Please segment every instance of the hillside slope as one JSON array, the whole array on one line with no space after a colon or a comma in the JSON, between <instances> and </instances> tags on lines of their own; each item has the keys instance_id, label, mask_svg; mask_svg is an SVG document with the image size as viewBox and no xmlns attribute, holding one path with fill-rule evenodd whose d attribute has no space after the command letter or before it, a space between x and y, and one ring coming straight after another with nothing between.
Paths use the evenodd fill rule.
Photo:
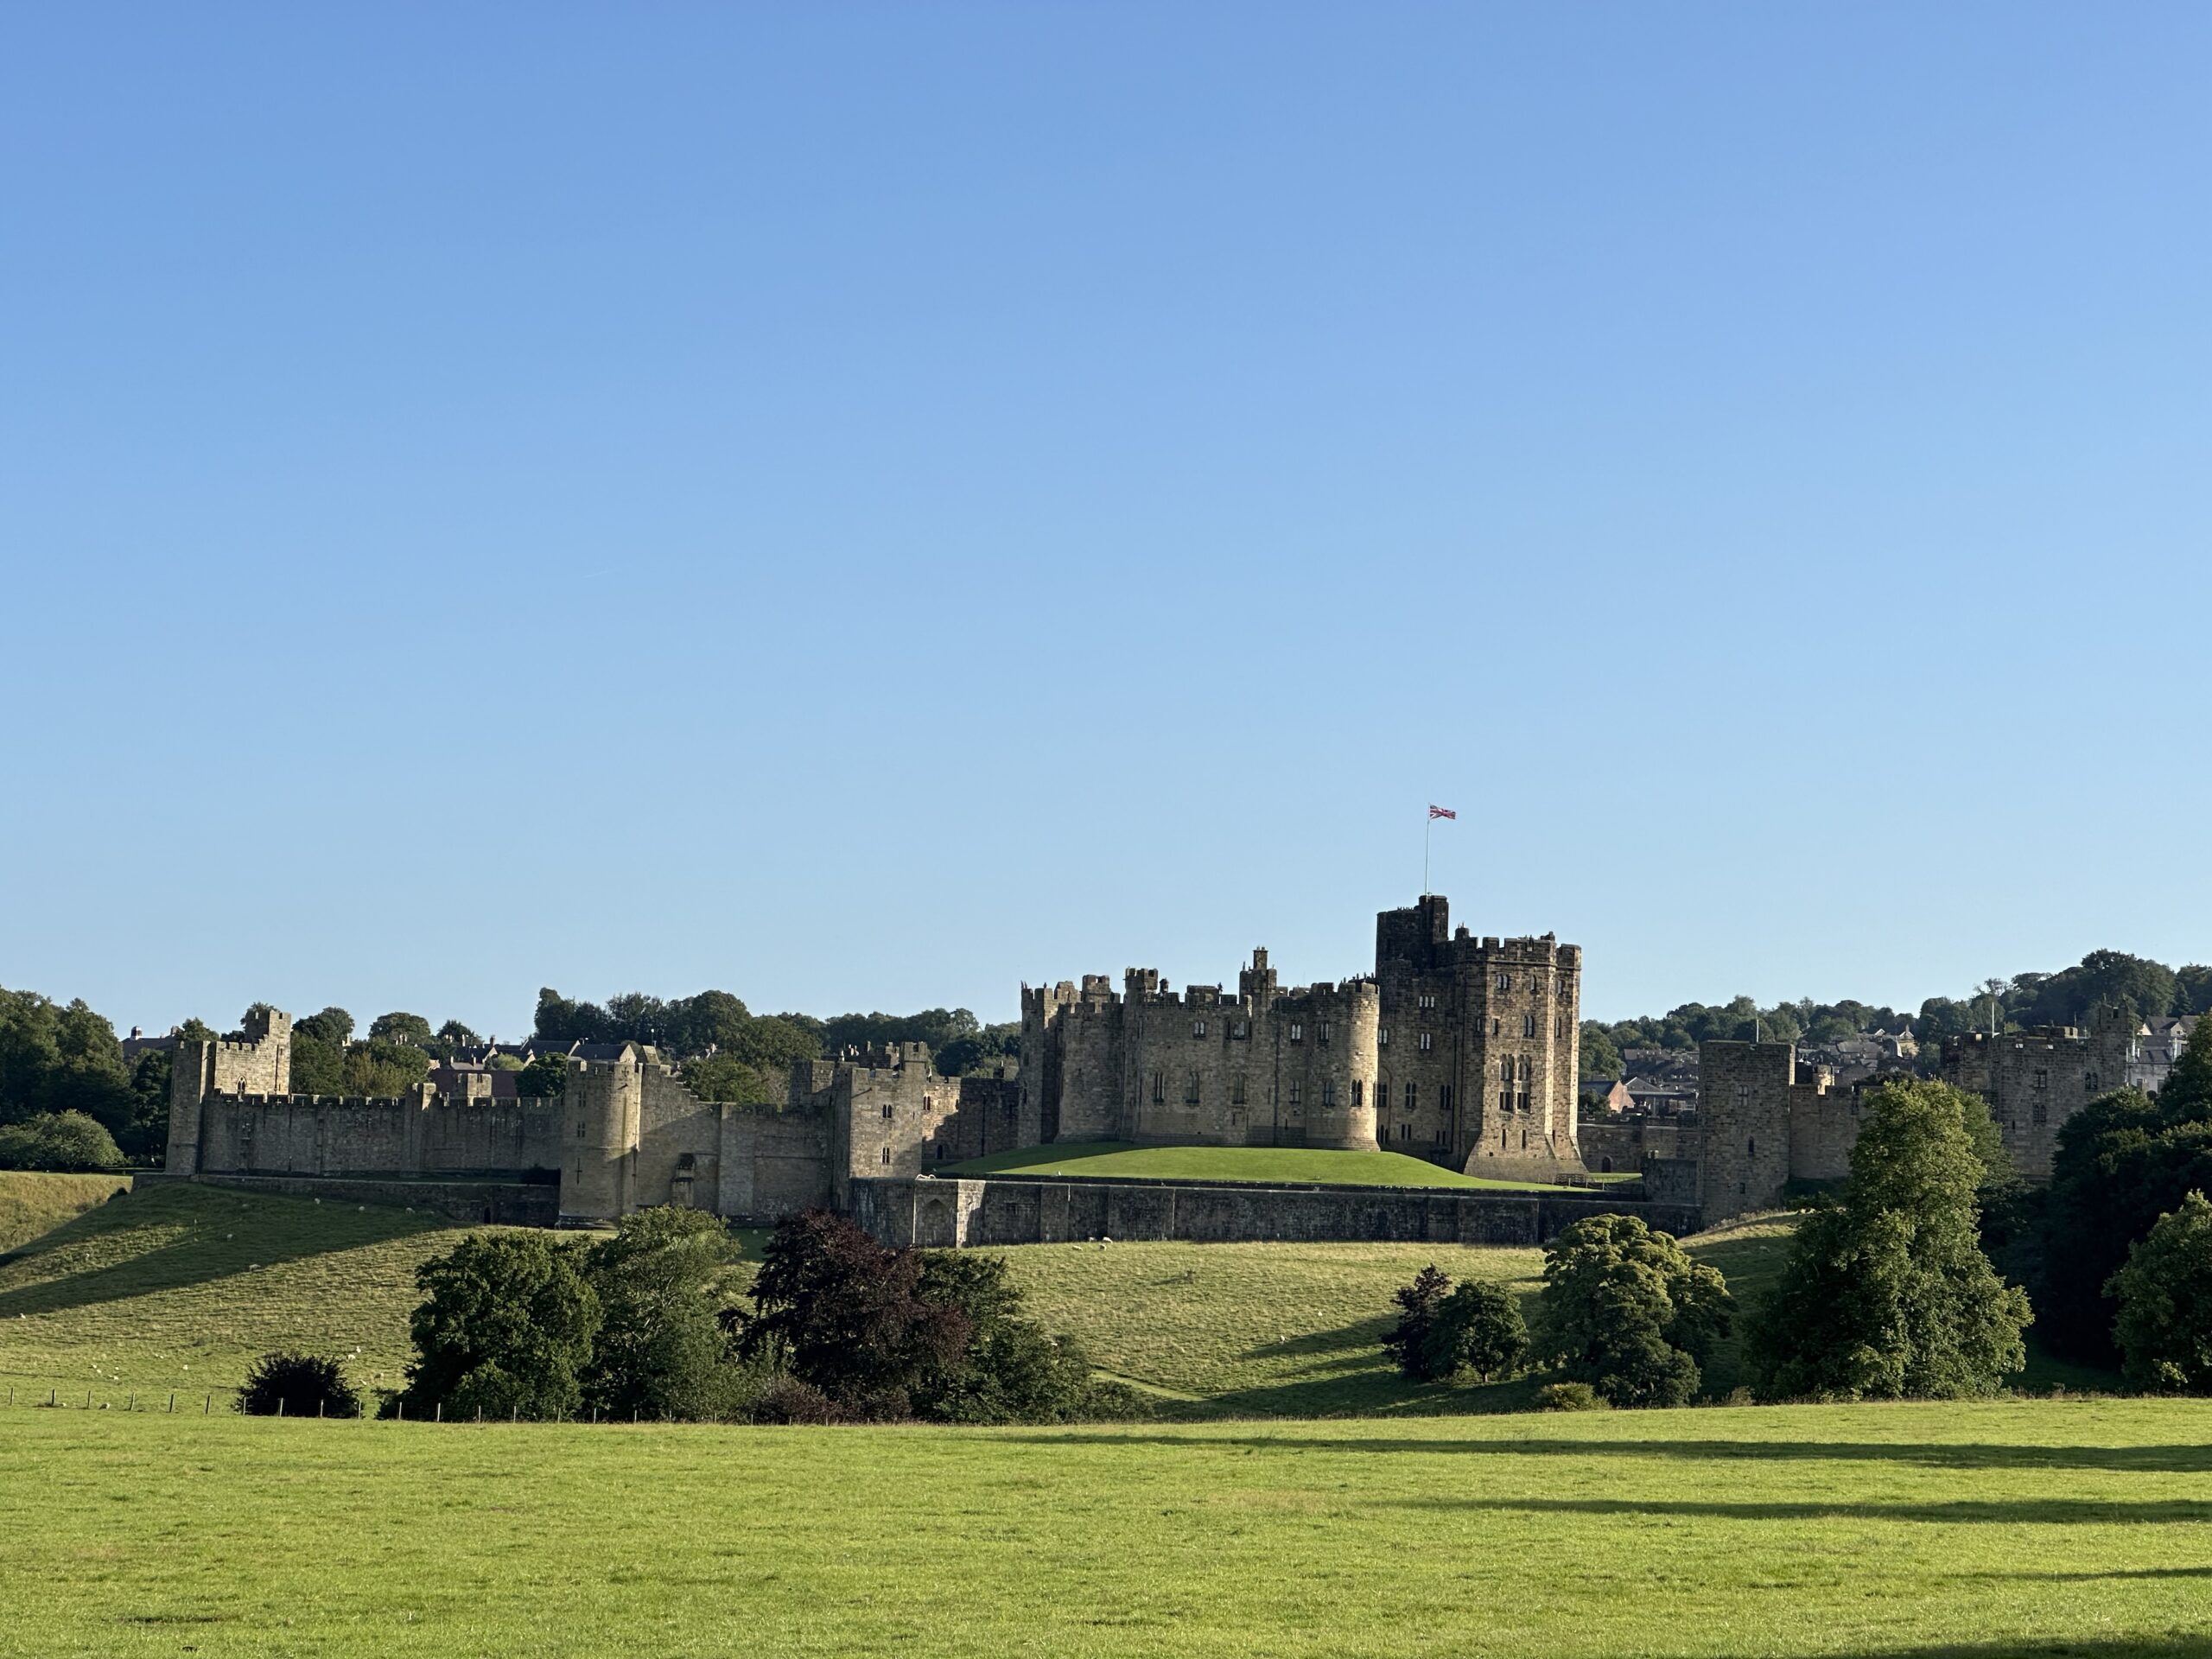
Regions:
<instances>
[{"instance_id":1,"label":"hillside slope","mask_svg":"<svg viewBox=\"0 0 2212 1659\"><path fill-rule=\"evenodd\" d=\"M0 1171L0 1257L132 1187L131 1177L122 1176Z\"/></svg>"}]
</instances>

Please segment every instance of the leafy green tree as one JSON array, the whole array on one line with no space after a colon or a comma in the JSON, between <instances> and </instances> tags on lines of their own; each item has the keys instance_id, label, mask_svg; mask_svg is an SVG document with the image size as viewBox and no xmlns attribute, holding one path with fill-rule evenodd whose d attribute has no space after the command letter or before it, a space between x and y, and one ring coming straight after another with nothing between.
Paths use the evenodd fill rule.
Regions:
<instances>
[{"instance_id":1,"label":"leafy green tree","mask_svg":"<svg viewBox=\"0 0 2212 1659\"><path fill-rule=\"evenodd\" d=\"M2128 1379L2143 1389L2159 1392L2212 1393L2212 1207L2202 1192L2190 1192L2178 1209L2161 1217L2144 1239L2132 1246L2127 1263L2112 1279L2109 1293L2120 1304L2114 1331Z\"/></svg>"},{"instance_id":2,"label":"leafy green tree","mask_svg":"<svg viewBox=\"0 0 2212 1659\"><path fill-rule=\"evenodd\" d=\"M317 1013L296 1021L293 1027L295 1042L303 1035L327 1046L333 1052L341 1052L353 1038L355 1022L349 1012L337 1006L328 1006Z\"/></svg>"},{"instance_id":3,"label":"leafy green tree","mask_svg":"<svg viewBox=\"0 0 2212 1659\"><path fill-rule=\"evenodd\" d=\"M131 1109L125 1129L115 1137L124 1156L136 1162L156 1161L164 1154L168 1131L173 1057L168 1051L149 1050L140 1054L132 1066L130 1081Z\"/></svg>"},{"instance_id":4,"label":"leafy green tree","mask_svg":"<svg viewBox=\"0 0 2212 1659\"><path fill-rule=\"evenodd\" d=\"M676 1054L690 1057L731 1049L740 1042L753 1019L742 1001L728 992L709 989L671 1003L666 1010L664 1041Z\"/></svg>"},{"instance_id":5,"label":"leafy green tree","mask_svg":"<svg viewBox=\"0 0 2212 1659\"><path fill-rule=\"evenodd\" d=\"M1422 1375L1432 1379L1448 1379L1471 1370L1483 1382L1512 1375L1524 1364L1530 1350L1529 1333L1516 1296L1503 1287L1479 1281L1461 1281L1435 1311L1422 1351Z\"/></svg>"},{"instance_id":6,"label":"leafy green tree","mask_svg":"<svg viewBox=\"0 0 2212 1659\"><path fill-rule=\"evenodd\" d=\"M781 1080L797 1063L821 1058L823 1052L821 1037L784 1016L761 1016L749 1020L725 1052L762 1073L765 1078Z\"/></svg>"},{"instance_id":7,"label":"leafy green tree","mask_svg":"<svg viewBox=\"0 0 2212 1659\"><path fill-rule=\"evenodd\" d=\"M252 1364L235 1403L236 1410L247 1414L308 1417L358 1418L363 1408L360 1395L346 1377L339 1361L324 1356L289 1351L264 1354Z\"/></svg>"},{"instance_id":8,"label":"leafy green tree","mask_svg":"<svg viewBox=\"0 0 2212 1659\"><path fill-rule=\"evenodd\" d=\"M754 1373L738 1364L720 1317L719 1282L738 1251L726 1224L707 1212L674 1207L645 1209L622 1219L613 1236L591 1247L584 1271L603 1309L603 1318L582 1382L587 1402L617 1418L632 1415L685 1421L727 1421L743 1415L757 1389Z\"/></svg>"},{"instance_id":9,"label":"leafy green tree","mask_svg":"<svg viewBox=\"0 0 2212 1659\"><path fill-rule=\"evenodd\" d=\"M2032 1318L2024 1290L2002 1282L1980 1246L1977 1197L1986 1170L1967 1126L1980 1102L1946 1084L1893 1083L1868 1094L1840 1202L1814 1212L1799 1228L1783 1278L1748 1321L1746 1348L1759 1392L1767 1398L1959 1398L1993 1393L2025 1363L2021 1332Z\"/></svg>"},{"instance_id":10,"label":"leafy green tree","mask_svg":"<svg viewBox=\"0 0 2212 1659\"><path fill-rule=\"evenodd\" d=\"M771 1104L772 1096L759 1071L729 1053L718 1053L683 1063L681 1077L688 1088L701 1100L752 1105Z\"/></svg>"},{"instance_id":11,"label":"leafy green tree","mask_svg":"<svg viewBox=\"0 0 2212 1659\"><path fill-rule=\"evenodd\" d=\"M402 1399L409 1416L430 1416L441 1405L448 1417L518 1415L536 1421L574 1414L583 1399L578 1376L588 1363L603 1316L599 1299L582 1271L582 1247L542 1232L518 1231L471 1236L416 1269L416 1283L426 1297L410 1319L416 1353Z\"/></svg>"},{"instance_id":12,"label":"leafy green tree","mask_svg":"<svg viewBox=\"0 0 2212 1659\"><path fill-rule=\"evenodd\" d=\"M87 1114L71 1110L37 1116L18 1122L0 1127L0 1169L34 1171L80 1171L117 1167L124 1163L123 1154L105 1127Z\"/></svg>"},{"instance_id":13,"label":"leafy green tree","mask_svg":"<svg viewBox=\"0 0 2212 1659\"><path fill-rule=\"evenodd\" d=\"M194 1016L187 1019L177 1027L175 1034L182 1041L212 1042L217 1040L219 1034L204 1020Z\"/></svg>"},{"instance_id":14,"label":"leafy green tree","mask_svg":"<svg viewBox=\"0 0 2212 1659\"><path fill-rule=\"evenodd\" d=\"M1420 1270L1411 1282L1393 1291L1393 1300L1400 1310L1398 1318L1380 1343L1406 1376L1421 1381L1427 1378L1427 1344L1439 1311L1452 1289L1452 1281L1432 1262Z\"/></svg>"},{"instance_id":15,"label":"leafy green tree","mask_svg":"<svg viewBox=\"0 0 2212 1659\"><path fill-rule=\"evenodd\" d=\"M435 1041L434 1033L428 1020L422 1015L403 1012L390 1012L376 1017L371 1023L368 1034L371 1041L413 1046L429 1052Z\"/></svg>"},{"instance_id":16,"label":"leafy green tree","mask_svg":"<svg viewBox=\"0 0 2212 1659\"><path fill-rule=\"evenodd\" d=\"M922 1252L916 1294L918 1303L957 1312L968 1325L968 1341L955 1361L924 1375L911 1390L915 1414L930 1421L976 1424L1071 1421L1097 1415L1128 1415L1120 1406L1103 1411L1088 1357L1074 1338L1052 1334L1022 1315L1023 1293L1010 1281L1004 1259L954 1251Z\"/></svg>"},{"instance_id":17,"label":"leafy green tree","mask_svg":"<svg viewBox=\"0 0 2212 1659\"><path fill-rule=\"evenodd\" d=\"M1674 1405L1688 1402L1700 1384L1701 1362L1732 1325L1732 1302L1719 1272L1689 1258L1670 1235L1651 1230L1638 1217L1602 1214L1574 1222L1547 1246L1541 1302L1543 1348L1572 1380L1585 1382L1616 1406Z\"/></svg>"},{"instance_id":18,"label":"leafy green tree","mask_svg":"<svg viewBox=\"0 0 2212 1659\"><path fill-rule=\"evenodd\" d=\"M457 1020L448 1020L437 1029L434 1039L444 1058L450 1058L454 1052L466 1048L474 1048L481 1045L482 1039L475 1031Z\"/></svg>"},{"instance_id":19,"label":"leafy green tree","mask_svg":"<svg viewBox=\"0 0 2212 1659\"><path fill-rule=\"evenodd\" d=\"M521 1097L547 1099L558 1097L565 1092L569 1065L565 1057L558 1054L540 1054L523 1066L518 1078L517 1090Z\"/></svg>"},{"instance_id":20,"label":"leafy green tree","mask_svg":"<svg viewBox=\"0 0 2212 1659\"><path fill-rule=\"evenodd\" d=\"M296 1027L291 1046L290 1088L295 1094L336 1096L346 1093L346 1048Z\"/></svg>"},{"instance_id":21,"label":"leafy green tree","mask_svg":"<svg viewBox=\"0 0 2212 1659\"><path fill-rule=\"evenodd\" d=\"M2057 1131L2051 1182L2044 1198L2043 1269L2036 1296L2045 1339L2058 1353L2088 1363L2111 1363L2117 1357L2112 1344L2113 1307L2106 1289L2125 1262L2129 1245L2145 1237L2161 1217L2179 1208L2190 1191L2212 1192L2212 1041L2199 1039L2183 1052L2156 1100L2131 1089L2101 1096L2069 1118Z\"/></svg>"},{"instance_id":22,"label":"leafy green tree","mask_svg":"<svg viewBox=\"0 0 2212 1659\"><path fill-rule=\"evenodd\" d=\"M60 1112L80 1112L95 1119L111 1134L127 1128L132 1112L130 1076L111 1025L79 1000L63 1005L35 993L0 991L0 1124Z\"/></svg>"},{"instance_id":23,"label":"leafy green tree","mask_svg":"<svg viewBox=\"0 0 2212 1659\"><path fill-rule=\"evenodd\" d=\"M354 1043L346 1052L341 1062L340 1094L389 1099L404 1094L427 1077L431 1056L414 1044L373 1037L365 1041Z\"/></svg>"},{"instance_id":24,"label":"leafy green tree","mask_svg":"<svg viewBox=\"0 0 2212 1659\"><path fill-rule=\"evenodd\" d=\"M1619 1050L1604 1027L1596 1021L1585 1021L1581 1027L1579 1062L1580 1074L1586 1077L1618 1079L1624 1076L1624 1064Z\"/></svg>"},{"instance_id":25,"label":"leafy green tree","mask_svg":"<svg viewBox=\"0 0 2212 1659\"><path fill-rule=\"evenodd\" d=\"M489 1056L486 1063L488 1070L518 1073L525 1070L526 1063L518 1056L505 1052L495 1052Z\"/></svg>"},{"instance_id":26,"label":"leafy green tree","mask_svg":"<svg viewBox=\"0 0 2212 1659\"><path fill-rule=\"evenodd\" d=\"M2022 976L2016 987L2032 977L2034 981L2026 1004L2013 1010L2021 1023L2031 1025L2087 1025L2096 1008L2117 1007L2138 1020L2172 1013L2178 987L2175 974L2163 963L2117 950L2101 950L2089 952L2079 964L2048 976Z\"/></svg>"},{"instance_id":27,"label":"leafy green tree","mask_svg":"<svg viewBox=\"0 0 2212 1659\"><path fill-rule=\"evenodd\" d=\"M2176 971L2177 990L2173 1013L2183 1014L2202 1014L2212 1011L2212 966L2189 963Z\"/></svg>"}]
</instances>

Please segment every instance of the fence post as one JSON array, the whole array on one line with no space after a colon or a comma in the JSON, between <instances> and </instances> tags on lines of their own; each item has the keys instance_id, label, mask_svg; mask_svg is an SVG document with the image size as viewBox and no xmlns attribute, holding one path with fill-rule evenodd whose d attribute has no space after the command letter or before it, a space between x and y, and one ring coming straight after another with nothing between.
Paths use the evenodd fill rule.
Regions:
<instances>
[{"instance_id":1,"label":"fence post","mask_svg":"<svg viewBox=\"0 0 2212 1659\"><path fill-rule=\"evenodd\" d=\"M435 1406L434 1415L434 1421L442 1424L442 1403L441 1400Z\"/></svg>"},{"instance_id":2,"label":"fence post","mask_svg":"<svg viewBox=\"0 0 2212 1659\"><path fill-rule=\"evenodd\" d=\"M205 1396L203 1402L203 1414L208 1414L212 1409L212 1391Z\"/></svg>"},{"instance_id":3,"label":"fence post","mask_svg":"<svg viewBox=\"0 0 2212 1659\"><path fill-rule=\"evenodd\" d=\"M168 1414L175 1414L175 1392L171 1391L168 1395Z\"/></svg>"},{"instance_id":4,"label":"fence post","mask_svg":"<svg viewBox=\"0 0 2212 1659\"><path fill-rule=\"evenodd\" d=\"M277 1399L277 1410L276 1414L280 1418L284 1415L284 1401L280 1393Z\"/></svg>"},{"instance_id":5,"label":"fence post","mask_svg":"<svg viewBox=\"0 0 2212 1659\"><path fill-rule=\"evenodd\" d=\"M131 1391L127 1397L126 1412L135 1412L135 1391Z\"/></svg>"}]
</instances>

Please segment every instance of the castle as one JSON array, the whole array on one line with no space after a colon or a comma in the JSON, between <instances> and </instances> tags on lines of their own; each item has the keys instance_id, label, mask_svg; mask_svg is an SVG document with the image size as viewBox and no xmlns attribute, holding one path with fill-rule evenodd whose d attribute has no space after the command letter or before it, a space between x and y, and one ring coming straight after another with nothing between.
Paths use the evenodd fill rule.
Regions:
<instances>
[{"instance_id":1,"label":"castle","mask_svg":"<svg viewBox=\"0 0 2212 1659\"><path fill-rule=\"evenodd\" d=\"M1861 1115L1861 1090L1838 1087L1827 1068L1801 1066L1790 1043L1709 1042L1700 1045L1700 1140L1694 1160L1646 1160L1646 1185L1656 1195L1694 1197L1708 1225L1746 1211L1778 1207L1791 1182L1834 1180L1847 1175ZM1944 1039L1940 1071L1942 1079L1986 1100L2002 1143L2023 1178L2036 1184L2050 1180L2058 1129L2075 1112L2103 1092L2125 1086L2134 1075L2139 1021L2107 1008L2094 1014L2088 1027L2056 1027L2001 1033L1974 1033Z\"/></svg>"},{"instance_id":2,"label":"castle","mask_svg":"<svg viewBox=\"0 0 2212 1659\"><path fill-rule=\"evenodd\" d=\"M1232 998L1219 986L1192 986L1175 995L1154 969L1128 969L1118 995L1104 975L1022 990L1022 1107L1049 1140L1402 1150L1469 1173L1540 1180L1582 1171L1576 1135L1580 951L1552 938L1478 938L1449 926L1447 899L1426 894L1413 906L1379 913L1373 976L1285 989L1262 950L1255 950Z\"/></svg>"},{"instance_id":3,"label":"castle","mask_svg":"<svg viewBox=\"0 0 2212 1659\"><path fill-rule=\"evenodd\" d=\"M1449 929L1447 900L1433 895L1378 916L1374 975L1286 990L1261 949L1230 998L1216 985L1173 993L1154 969L1129 969L1117 995L1103 975L1022 992L1022 1062L983 1077L941 1077L920 1044L871 1048L794 1066L780 1103L767 1108L702 1101L654 1049L630 1042L571 1046L563 1093L552 1099L494 1097L484 1076L461 1076L456 1092L427 1081L397 1099L316 1096L291 1092L289 1016L257 1007L238 1040L180 1040L174 1056L168 1171L175 1176L416 1202L466 1219L588 1224L671 1202L747 1220L769 1220L819 1203L855 1212L882 1205L864 1189L923 1179L933 1167L1038 1144L1094 1141L1402 1150L1467 1173L1543 1179L1581 1171L1575 1142L1580 951L1551 938L1479 938Z\"/></svg>"}]
</instances>

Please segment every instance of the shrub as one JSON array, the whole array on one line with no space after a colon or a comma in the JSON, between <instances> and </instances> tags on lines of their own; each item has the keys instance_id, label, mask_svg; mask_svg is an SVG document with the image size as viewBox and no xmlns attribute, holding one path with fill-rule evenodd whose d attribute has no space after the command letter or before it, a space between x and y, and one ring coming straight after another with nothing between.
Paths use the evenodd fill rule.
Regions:
<instances>
[{"instance_id":1,"label":"shrub","mask_svg":"<svg viewBox=\"0 0 2212 1659\"><path fill-rule=\"evenodd\" d=\"M1394 1358L1403 1374L1418 1381L1430 1378L1428 1348L1429 1336L1439 1310L1452 1290L1452 1281L1433 1263L1421 1269L1412 1282L1393 1292L1393 1299L1401 1310L1399 1319L1382 1339L1381 1347Z\"/></svg>"},{"instance_id":2,"label":"shrub","mask_svg":"<svg viewBox=\"0 0 2212 1659\"><path fill-rule=\"evenodd\" d=\"M1516 1296L1501 1286L1478 1281L1462 1282L1435 1310L1423 1348L1424 1376L1445 1380L1471 1370L1483 1382L1514 1374L1524 1363L1531 1344Z\"/></svg>"},{"instance_id":3,"label":"shrub","mask_svg":"<svg viewBox=\"0 0 2212 1659\"><path fill-rule=\"evenodd\" d=\"M354 1418L361 1415L362 1397L346 1378L339 1361L322 1356L296 1351L278 1351L266 1354L253 1363L236 1402L236 1410L247 1414L313 1417Z\"/></svg>"},{"instance_id":4,"label":"shrub","mask_svg":"<svg viewBox=\"0 0 2212 1659\"><path fill-rule=\"evenodd\" d=\"M0 1169L34 1171L60 1171L112 1168L124 1163L123 1154L107 1129L92 1117L78 1110L39 1115L19 1123L0 1127Z\"/></svg>"},{"instance_id":5,"label":"shrub","mask_svg":"<svg viewBox=\"0 0 2212 1659\"><path fill-rule=\"evenodd\" d=\"M2190 1192L2177 1209L2164 1216L2131 1250L2126 1265L2113 1275L2109 1292L2120 1304L2113 1333L2124 1357L2126 1376L2140 1388L2161 1392L2212 1393L2212 1206L2200 1192Z\"/></svg>"},{"instance_id":6,"label":"shrub","mask_svg":"<svg viewBox=\"0 0 2212 1659\"><path fill-rule=\"evenodd\" d=\"M1611 1409L1611 1403L1586 1382L1568 1381L1546 1384L1537 1389L1534 1397L1536 1409L1547 1411L1592 1411Z\"/></svg>"},{"instance_id":7,"label":"shrub","mask_svg":"<svg viewBox=\"0 0 2212 1659\"><path fill-rule=\"evenodd\" d=\"M533 1058L523 1067L518 1077L517 1089L519 1096L527 1098L554 1098L561 1096L565 1091L568 1067L565 1055L543 1054Z\"/></svg>"},{"instance_id":8,"label":"shrub","mask_svg":"<svg viewBox=\"0 0 2212 1659\"><path fill-rule=\"evenodd\" d=\"M1954 1398L1991 1394L2025 1362L2020 1332L2031 1318L2024 1292L2001 1281L1980 1246L1978 1194L1986 1176L1973 1128L1981 1103L1944 1084L1892 1084L1870 1093L1840 1203L1817 1211L1799 1228L1783 1275L1749 1321L1747 1354L1760 1395L1769 1399L1808 1397Z\"/></svg>"},{"instance_id":9,"label":"shrub","mask_svg":"<svg viewBox=\"0 0 2212 1659\"><path fill-rule=\"evenodd\" d=\"M1602 1214L1575 1222L1547 1246L1542 1300L1544 1346L1573 1380L1588 1383L1611 1404L1621 1406L1680 1405L1689 1399L1700 1381L1700 1361L1731 1325L1732 1302L1718 1272L1689 1258L1669 1234L1652 1230L1638 1217Z\"/></svg>"},{"instance_id":10,"label":"shrub","mask_svg":"<svg viewBox=\"0 0 2212 1659\"><path fill-rule=\"evenodd\" d=\"M783 1374L772 1382L753 1403L750 1420L759 1425L821 1425L843 1421L836 1405L823 1390L795 1376Z\"/></svg>"}]
</instances>

